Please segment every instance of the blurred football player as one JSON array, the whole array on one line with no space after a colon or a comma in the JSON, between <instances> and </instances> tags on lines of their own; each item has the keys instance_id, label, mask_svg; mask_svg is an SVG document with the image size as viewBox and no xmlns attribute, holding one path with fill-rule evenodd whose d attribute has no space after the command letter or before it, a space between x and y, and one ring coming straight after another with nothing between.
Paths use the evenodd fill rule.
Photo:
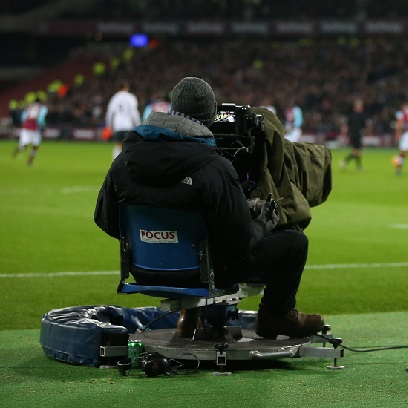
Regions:
<instances>
[{"instance_id":1,"label":"blurred football player","mask_svg":"<svg viewBox=\"0 0 408 408\"><path fill-rule=\"evenodd\" d=\"M171 105L170 100L170 96L171 92L169 91L164 97L163 99L159 98L153 98L146 106L143 113L142 122L144 123L149 115L153 112L161 112L168 113L170 109Z\"/></svg>"},{"instance_id":2,"label":"blurred football player","mask_svg":"<svg viewBox=\"0 0 408 408\"><path fill-rule=\"evenodd\" d=\"M299 142L302 132L303 116L302 110L297 104L294 104L285 110L285 138L293 142Z\"/></svg>"},{"instance_id":3,"label":"blurred football player","mask_svg":"<svg viewBox=\"0 0 408 408\"><path fill-rule=\"evenodd\" d=\"M29 105L23 110L21 118L21 129L18 147L14 150L13 155L15 157L22 151L26 150L28 145L31 145L31 150L27 162L28 165L32 165L42 140L42 130L44 129L46 122L46 116L48 112L48 108L43 104L39 98L36 98L35 102Z\"/></svg>"},{"instance_id":4,"label":"blurred football player","mask_svg":"<svg viewBox=\"0 0 408 408\"><path fill-rule=\"evenodd\" d=\"M398 175L402 173L402 169L408 149L408 102L405 101L402 105L401 110L396 112L396 141L399 147L399 152L398 156L394 159L394 164L396 168L396 174Z\"/></svg>"}]
</instances>

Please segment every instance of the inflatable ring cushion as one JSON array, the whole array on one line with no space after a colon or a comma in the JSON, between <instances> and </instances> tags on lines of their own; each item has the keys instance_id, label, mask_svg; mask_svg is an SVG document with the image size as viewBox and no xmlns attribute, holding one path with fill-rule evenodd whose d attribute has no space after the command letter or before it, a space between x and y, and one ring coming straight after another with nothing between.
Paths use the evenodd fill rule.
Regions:
<instances>
[{"instance_id":1,"label":"inflatable ring cushion","mask_svg":"<svg viewBox=\"0 0 408 408\"><path fill-rule=\"evenodd\" d=\"M154 319L161 318L149 325L149 329L176 328L179 313L166 314L163 310L155 307L146 307L130 309L114 306L75 306L61 309L55 309L43 315L40 336L40 343L45 354L49 357L59 361L73 364L97 367L103 365L116 365L119 358L100 356L100 346L127 346L129 335L134 333L137 329L150 323Z\"/></svg>"}]
</instances>

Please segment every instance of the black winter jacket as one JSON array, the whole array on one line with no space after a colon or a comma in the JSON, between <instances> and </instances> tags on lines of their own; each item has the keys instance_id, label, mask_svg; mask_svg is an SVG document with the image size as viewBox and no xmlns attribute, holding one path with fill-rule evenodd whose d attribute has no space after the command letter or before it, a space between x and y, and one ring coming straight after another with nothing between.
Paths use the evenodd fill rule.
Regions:
<instances>
[{"instance_id":1,"label":"black winter jacket","mask_svg":"<svg viewBox=\"0 0 408 408\"><path fill-rule=\"evenodd\" d=\"M145 124L128 133L123 143L123 151L115 160L108 172L98 196L94 217L96 224L111 237L119 238L119 203L140 204L169 208L194 209L202 212L206 221L213 253L217 260L217 265L226 264L240 256L244 256L265 236L265 225L259 221L253 221L250 211L235 170L230 161L222 156L216 147L197 141L212 140L212 134L205 126L187 117L158 112L150 115ZM192 138L187 136L199 136L203 139Z\"/></svg>"}]
</instances>

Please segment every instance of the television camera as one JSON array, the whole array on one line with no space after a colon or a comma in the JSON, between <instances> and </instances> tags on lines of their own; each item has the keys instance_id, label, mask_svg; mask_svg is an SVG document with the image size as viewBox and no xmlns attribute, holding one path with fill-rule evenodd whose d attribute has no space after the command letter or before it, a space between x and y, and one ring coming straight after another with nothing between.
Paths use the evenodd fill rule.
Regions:
<instances>
[{"instance_id":1,"label":"television camera","mask_svg":"<svg viewBox=\"0 0 408 408\"><path fill-rule=\"evenodd\" d=\"M248 198L249 194L255 186L261 175L263 170L263 164L265 137L264 126L264 115L251 112L251 107L248 105L237 105L233 103L224 103L218 106L216 119L210 129L215 137L216 143L219 148L232 163L237 172L245 194Z\"/></svg>"},{"instance_id":2,"label":"television camera","mask_svg":"<svg viewBox=\"0 0 408 408\"><path fill-rule=\"evenodd\" d=\"M214 123L210 128L210 129L216 137L232 137L237 136L250 138L255 131L264 131L264 117L262 114L258 114L251 112L251 107L248 105L236 105L232 103L224 103L218 106L217 113Z\"/></svg>"}]
</instances>

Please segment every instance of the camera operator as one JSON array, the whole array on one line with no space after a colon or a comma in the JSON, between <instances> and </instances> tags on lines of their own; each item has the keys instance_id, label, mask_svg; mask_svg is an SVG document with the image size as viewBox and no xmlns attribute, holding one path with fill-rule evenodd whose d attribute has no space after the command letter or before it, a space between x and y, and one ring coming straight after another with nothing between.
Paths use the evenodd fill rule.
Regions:
<instances>
[{"instance_id":1,"label":"camera operator","mask_svg":"<svg viewBox=\"0 0 408 408\"><path fill-rule=\"evenodd\" d=\"M111 237L119 238L119 203L138 204L200 211L205 219L210 241L216 286L222 288L234 282L258 281L266 284L259 309L256 325L256 333L261 337L274 338L278 335L286 335L294 338L307 336L319 331L325 325L321 316L300 313L295 308L295 299L307 258L308 240L304 234L294 229L275 229L280 219L269 199L263 202L258 213L253 216L232 163L222 155L209 128L214 121L217 111L216 99L210 85L200 78L186 77L175 86L172 92L171 109L170 113L154 112L148 117L144 124L129 132L124 140L122 153L116 158L107 174L99 194L95 211L95 223ZM146 284L150 277L142 276Z\"/></svg>"}]
</instances>

